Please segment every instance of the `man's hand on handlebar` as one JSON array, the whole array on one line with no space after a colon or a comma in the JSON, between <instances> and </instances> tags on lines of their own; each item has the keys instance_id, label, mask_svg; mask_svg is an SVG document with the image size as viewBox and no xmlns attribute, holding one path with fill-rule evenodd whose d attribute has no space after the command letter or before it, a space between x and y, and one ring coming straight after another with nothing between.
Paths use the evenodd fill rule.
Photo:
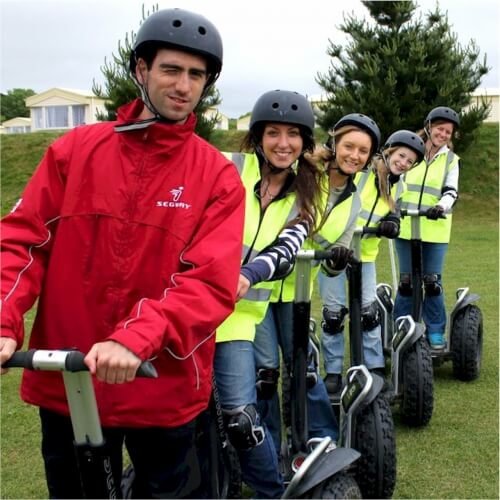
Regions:
<instances>
[{"instance_id":1,"label":"man's hand on handlebar","mask_svg":"<svg viewBox=\"0 0 500 500\"><path fill-rule=\"evenodd\" d=\"M88 353L85 357L85 362L92 374L96 376L98 380L108 383L116 383L120 384L134 380L138 368L141 363L141 359L128 349L119 343L112 341L105 341L94 344Z\"/></svg>"}]
</instances>

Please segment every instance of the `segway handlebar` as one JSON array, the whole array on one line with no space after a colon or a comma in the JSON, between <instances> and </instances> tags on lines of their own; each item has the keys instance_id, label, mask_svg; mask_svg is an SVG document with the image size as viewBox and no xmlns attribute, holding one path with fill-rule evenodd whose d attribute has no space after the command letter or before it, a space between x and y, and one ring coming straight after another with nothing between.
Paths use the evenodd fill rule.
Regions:
<instances>
[{"instance_id":1,"label":"segway handlebar","mask_svg":"<svg viewBox=\"0 0 500 500\"><path fill-rule=\"evenodd\" d=\"M50 350L32 349L27 351L18 351L14 353L10 359L3 363L2 368L24 368L30 370L64 371L71 372L77 372L88 371L88 368L84 361L85 354L76 350ZM158 374L152 363L148 361L142 362L137 371L136 376L150 378L157 378Z\"/></svg>"},{"instance_id":2,"label":"segway handlebar","mask_svg":"<svg viewBox=\"0 0 500 500\"><path fill-rule=\"evenodd\" d=\"M372 234L377 235L378 229L378 227L364 226L360 227L358 227L354 229L354 234L362 235L367 234Z\"/></svg>"},{"instance_id":3,"label":"segway handlebar","mask_svg":"<svg viewBox=\"0 0 500 500\"><path fill-rule=\"evenodd\" d=\"M402 217L408 216L413 217L418 217L427 216L427 209L401 209L400 212ZM441 216L440 218L445 219L446 219L446 212L444 212Z\"/></svg>"}]
</instances>

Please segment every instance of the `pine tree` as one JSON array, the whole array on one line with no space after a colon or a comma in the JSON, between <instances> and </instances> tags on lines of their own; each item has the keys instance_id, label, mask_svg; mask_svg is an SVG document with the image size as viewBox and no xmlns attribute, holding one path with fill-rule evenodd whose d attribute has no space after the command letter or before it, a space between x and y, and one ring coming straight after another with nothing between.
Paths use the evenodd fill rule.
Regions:
<instances>
[{"instance_id":1,"label":"pine tree","mask_svg":"<svg viewBox=\"0 0 500 500\"><path fill-rule=\"evenodd\" d=\"M471 101L471 94L480 84L482 76L488 72L485 55L483 62L479 62L479 49L472 39L464 48L458 43L456 35L452 33L447 16L440 11L438 6L422 20L422 15L413 20L416 3L412 1L362 1L368 10L373 22L357 19L352 15L347 15L339 29L352 38L345 48L330 41L327 53L332 59L328 73L317 75L317 82L326 91L327 101L320 107L321 115L318 119L320 126L326 130L332 127L343 115L353 112L360 112L371 116L381 128L383 140L395 130L404 128L416 131L422 128L424 120L430 110L437 106L448 106L461 113L461 124L456 145L458 150L465 150L474 138L474 133L489 113L489 104L483 103L467 111L463 110Z\"/></svg>"},{"instance_id":2,"label":"pine tree","mask_svg":"<svg viewBox=\"0 0 500 500\"><path fill-rule=\"evenodd\" d=\"M96 119L104 121L115 120L118 108L140 96L139 90L130 77L129 68L129 58L136 35L133 31L125 35L123 43L119 40L117 54L112 54L111 61L106 58L101 70L105 80L105 89L94 80L92 90L95 95L106 100L105 105L106 113L97 112ZM197 118L196 132L202 137L209 140L217 122L217 115L210 119L203 116L207 109L215 107L221 103L220 95L217 89L212 86L208 93L200 101L195 110ZM142 23L151 13L145 12L144 3L142 9ZM152 13L158 11L158 5L152 7Z\"/></svg>"}]
</instances>

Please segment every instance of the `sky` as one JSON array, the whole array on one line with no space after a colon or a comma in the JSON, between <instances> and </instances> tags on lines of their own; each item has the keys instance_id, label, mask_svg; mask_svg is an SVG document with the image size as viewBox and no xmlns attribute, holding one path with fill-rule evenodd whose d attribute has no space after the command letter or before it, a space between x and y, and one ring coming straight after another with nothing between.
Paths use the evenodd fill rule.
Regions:
<instances>
[{"instance_id":1,"label":"sky","mask_svg":"<svg viewBox=\"0 0 500 500\"><path fill-rule=\"evenodd\" d=\"M105 81L100 68L106 59L117 53L118 44L133 30L137 32L142 16L142 5L148 10L157 3L160 8L180 7L203 14L216 25L222 36L224 47L224 67L217 84L222 100L219 110L231 118L236 118L250 111L260 95L269 90L278 89L293 90L308 96L321 94L321 89L315 80L317 73L327 73L331 59L326 53L330 40L344 46L350 39L338 29L345 14L353 14L358 18L368 18L368 11L359 0L253 0L243 1L211 0L42 0L0 0L1 56L0 90L4 92L14 88L31 88L37 93L56 87L90 90L94 80L101 84ZM441 0L438 7L446 13L459 44L464 47L473 39L482 55L486 54L490 72L484 76L480 88L499 88L500 9L498 0ZM419 7L416 12L423 15L437 6L437 0L416 0Z\"/></svg>"}]
</instances>

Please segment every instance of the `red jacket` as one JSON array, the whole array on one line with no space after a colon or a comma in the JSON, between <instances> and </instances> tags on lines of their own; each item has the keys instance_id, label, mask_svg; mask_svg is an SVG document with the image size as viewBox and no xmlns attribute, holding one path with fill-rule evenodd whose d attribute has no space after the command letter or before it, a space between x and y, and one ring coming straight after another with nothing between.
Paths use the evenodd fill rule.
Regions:
<instances>
[{"instance_id":1,"label":"red jacket","mask_svg":"<svg viewBox=\"0 0 500 500\"><path fill-rule=\"evenodd\" d=\"M96 382L96 394L102 422L106 426L157 426L174 427L190 421L207 406L210 393L216 327L233 311L240 266L244 212L244 189L235 167L213 147L193 133L196 119L193 113L184 125L155 124L143 129L117 133L112 122L75 128L51 145L26 188L18 205L2 222L2 336L15 338L21 348L24 336L22 316L40 296L37 313L30 340L30 348L57 349L74 347L86 353L95 342L112 339L124 345L144 360L153 357L159 379L136 379L133 383L114 385ZM29 372L25 371L20 394L26 402L67 414L61 374L54 372ZM138 100L120 109L118 123L136 119L142 110L142 102Z\"/></svg>"}]
</instances>

